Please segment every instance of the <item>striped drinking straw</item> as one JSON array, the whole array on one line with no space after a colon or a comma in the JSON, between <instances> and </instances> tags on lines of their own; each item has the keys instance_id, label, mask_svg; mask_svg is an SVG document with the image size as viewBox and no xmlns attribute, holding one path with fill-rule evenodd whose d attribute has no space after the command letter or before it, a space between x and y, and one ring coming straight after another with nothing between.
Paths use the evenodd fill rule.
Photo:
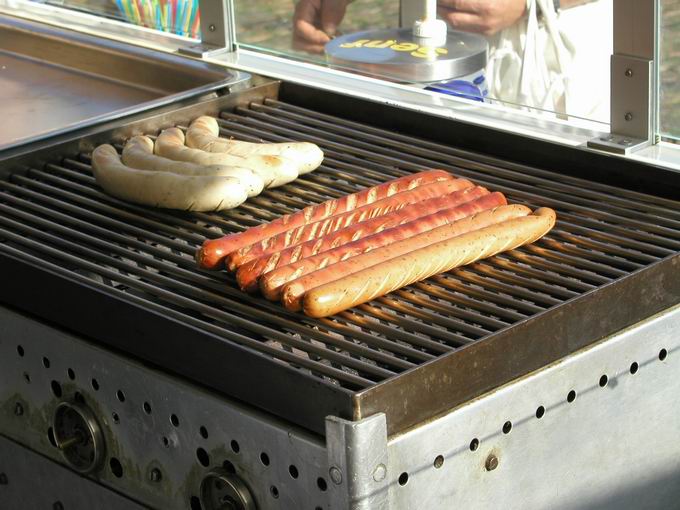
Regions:
<instances>
[{"instance_id":1,"label":"striped drinking straw","mask_svg":"<svg viewBox=\"0 0 680 510\"><path fill-rule=\"evenodd\" d=\"M150 28L175 33L179 35L197 38L200 32L200 13L198 0L115 0L118 9L127 21Z\"/></svg>"}]
</instances>

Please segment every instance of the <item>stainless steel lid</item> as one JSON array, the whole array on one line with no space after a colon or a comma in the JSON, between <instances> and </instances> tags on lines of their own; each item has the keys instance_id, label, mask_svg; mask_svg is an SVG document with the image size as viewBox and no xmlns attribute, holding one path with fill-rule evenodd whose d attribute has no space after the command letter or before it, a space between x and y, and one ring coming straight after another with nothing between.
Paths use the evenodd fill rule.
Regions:
<instances>
[{"instance_id":1,"label":"stainless steel lid","mask_svg":"<svg viewBox=\"0 0 680 510\"><path fill-rule=\"evenodd\" d=\"M446 43L439 46L432 46L430 40L415 37L410 29L384 29L343 35L332 40L325 47L328 62L332 65L359 70L364 74L375 75L398 81L423 83L441 81L471 74L483 69L486 65L488 44L485 38L480 35L457 31L449 30Z\"/></svg>"}]
</instances>

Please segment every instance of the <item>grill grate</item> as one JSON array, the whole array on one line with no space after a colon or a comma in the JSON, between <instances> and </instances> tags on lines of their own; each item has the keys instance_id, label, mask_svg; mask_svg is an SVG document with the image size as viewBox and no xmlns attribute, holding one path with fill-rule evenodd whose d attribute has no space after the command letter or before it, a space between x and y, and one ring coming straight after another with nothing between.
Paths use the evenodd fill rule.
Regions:
<instances>
[{"instance_id":1,"label":"grill grate","mask_svg":"<svg viewBox=\"0 0 680 510\"><path fill-rule=\"evenodd\" d=\"M163 212L129 204L100 192L92 177L87 154L14 174L0 184L0 251L48 266L60 266L87 283L110 287L147 307L180 317L184 322L268 356L294 370L308 371L322 384L352 392L364 390L595 289L680 251L680 203L459 151L454 148L360 124L271 99L221 114L222 135L253 141L309 140L318 144L327 155L321 168L285 187L267 191L237 209L219 214ZM238 231L306 206L425 168L443 168L493 190L503 191L510 202L555 208L559 220L553 231L538 243L424 281L328 319L317 320L285 311L281 306L241 293L230 275L197 270L192 255L205 237L218 237L224 231Z\"/></svg>"}]
</instances>

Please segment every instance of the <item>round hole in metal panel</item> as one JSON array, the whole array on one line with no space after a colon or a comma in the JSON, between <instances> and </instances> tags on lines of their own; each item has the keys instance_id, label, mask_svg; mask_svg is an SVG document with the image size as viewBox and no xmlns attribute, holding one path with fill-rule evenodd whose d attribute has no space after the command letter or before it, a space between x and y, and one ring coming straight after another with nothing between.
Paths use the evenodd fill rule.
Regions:
<instances>
[{"instance_id":1,"label":"round hole in metal panel","mask_svg":"<svg viewBox=\"0 0 680 510\"><path fill-rule=\"evenodd\" d=\"M658 355L658 359L661 361L663 361L667 358L667 354L668 354L666 349L661 349Z\"/></svg>"},{"instance_id":2,"label":"round hole in metal panel","mask_svg":"<svg viewBox=\"0 0 680 510\"><path fill-rule=\"evenodd\" d=\"M235 453L239 453L240 449L240 445L239 444L236 440L232 440L230 444L230 446L233 452Z\"/></svg>"},{"instance_id":3,"label":"round hole in metal panel","mask_svg":"<svg viewBox=\"0 0 680 510\"><path fill-rule=\"evenodd\" d=\"M199 462L203 467L208 467L210 463L210 459L208 453L204 449L199 447L196 451L196 455Z\"/></svg>"},{"instance_id":4,"label":"round hole in metal panel","mask_svg":"<svg viewBox=\"0 0 680 510\"><path fill-rule=\"evenodd\" d=\"M576 398L576 391L574 390L572 390L568 393L567 398L567 402L572 403Z\"/></svg>"},{"instance_id":5,"label":"round hole in metal panel","mask_svg":"<svg viewBox=\"0 0 680 510\"><path fill-rule=\"evenodd\" d=\"M143 409L146 414L149 415L152 413L152 409L150 403L146 401L143 404Z\"/></svg>"},{"instance_id":6,"label":"round hole in metal panel","mask_svg":"<svg viewBox=\"0 0 680 510\"><path fill-rule=\"evenodd\" d=\"M57 381L53 380L52 382L51 380L51 390L55 397L60 398L62 395L62 390L61 386Z\"/></svg>"},{"instance_id":7,"label":"round hole in metal panel","mask_svg":"<svg viewBox=\"0 0 680 510\"><path fill-rule=\"evenodd\" d=\"M71 380L75 380L75 373L73 369L72 368L68 368L67 371L68 378Z\"/></svg>"},{"instance_id":8,"label":"round hole in metal panel","mask_svg":"<svg viewBox=\"0 0 680 510\"><path fill-rule=\"evenodd\" d=\"M268 466L269 466L270 462L270 460L268 454L264 452L263 451L260 455L260 459L263 465Z\"/></svg>"},{"instance_id":9,"label":"round hole in metal panel","mask_svg":"<svg viewBox=\"0 0 680 510\"><path fill-rule=\"evenodd\" d=\"M24 356L25 352L23 346L19 345L17 345L16 349L19 356L22 357Z\"/></svg>"},{"instance_id":10,"label":"round hole in metal panel","mask_svg":"<svg viewBox=\"0 0 680 510\"><path fill-rule=\"evenodd\" d=\"M93 389L93 390L98 391L100 386L96 378L92 378L91 381L91 385Z\"/></svg>"},{"instance_id":11,"label":"round hole in metal panel","mask_svg":"<svg viewBox=\"0 0 680 510\"><path fill-rule=\"evenodd\" d=\"M209 436L207 428L205 426L201 426L199 429L199 433L200 435L203 439L207 439Z\"/></svg>"},{"instance_id":12,"label":"round hole in metal panel","mask_svg":"<svg viewBox=\"0 0 680 510\"><path fill-rule=\"evenodd\" d=\"M541 419L544 415L545 414L545 410L544 406L539 406L537 409L535 414L537 419Z\"/></svg>"},{"instance_id":13,"label":"round hole in metal panel","mask_svg":"<svg viewBox=\"0 0 680 510\"><path fill-rule=\"evenodd\" d=\"M279 491L277 487L275 486L271 486L270 488L270 492L273 498L278 499L279 495Z\"/></svg>"},{"instance_id":14,"label":"round hole in metal panel","mask_svg":"<svg viewBox=\"0 0 680 510\"><path fill-rule=\"evenodd\" d=\"M234 466L230 461L227 460L223 461L222 466L228 474L235 474L236 472L235 466Z\"/></svg>"},{"instance_id":15,"label":"round hole in metal panel","mask_svg":"<svg viewBox=\"0 0 680 510\"><path fill-rule=\"evenodd\" d=\"M164 447L166 447L166 448L170 446L170 441L168 437L164 436L163 436L161 440Z\"/></svg>"},{"instance_id":16,"label":"round hole in metal panel","mask_svg":"<svg viewBox=\"0 0 680 510\"><path fill-rule=\"evenodd\" d=\"M512 425L511 421L506 421L503 426L502 429L503 433L506 434L510 433L510 432L512 429Z\"/></svg>"},{"instance_id":17,"label":"round hole in metal panel","mask_svg":"<svg viewBox=\"0 0 680 510\"><path fill-rule=\"evenodd\" d=\"M179 419L176 414L171 414L170 420L172 425L175 427L178 427L179 425Z\"/></svg>"},{"instance_id":18,"label":"round hole in metal panel","mask_svg":"<svg viewBox=\"0 0 680 510\"><path fill-rule=\"evenodd\" d=\"M121 478L123 475L123 470L122 466L120 462L117 458L113 457L111 457L109 464L111 471L116 478Z\"/></svg>"},{"instance_id":19,"label":"round hole in metal panel","mask_svg":"<svg viewBox=\"0 0 680 510\"><path fill-rule=\"evenodd\" d=\"M436 469L438 469L442 467L444 463L444 458L442 455L438 455L434 460L433 465Z\"/></svg>"},{"instance_id":20,"label":"round hole in metal panel","mask_svg":"<svg viewBox=\"0 0 680 510\"><path fill-rule=\"evenodd\" d=\"M191 496L190 501L190 506L191 510L203 510L199 498L195 496Z\"/></svg>"},{"instance_id":21,"label":"round hole in metal panel","mask_svg":"<svg viewBox=\"0 0 680 510\"><path fill-rule=\"evenodd\" d=\"M42 363L44 367L44 368L49 369L51 364L49 358L45 357L42 358Z\"/></svg>"},{"instance_id":22,"label":"round hole in metal panel","mask_svg":"<svg viewBox=\"0 0 680 510\"><path fill-rule=\"evenodd\" d=\"M294 479L297 479L299 476L299 472L296 466L294 465L290 465L289 468L289 472L290 476Z\"/></svg>"},{"instance_id":23,"label":"round hole in metal panel","mask_svg":"<svg viewBox=\"0 0 680 510\"><path fill-rule=\"evenodd\" d=\"M31 380L30 375L28 372L24 372L23 375L23 379L24 377L25 382L30 384Z\"/></svg>"},{"instance_id":24,"label":"round hole in metal panel","mask_svg":"<svg viewBox=\"0 0 680 510\"><path fill-rule=\"evenodd\" d=\"M408 483L409 477L409 476L407 472L402 472L399 477L398 480L398 482L400 486L404 486Z\"/></svg>"},{"instance_id":25,"label":"round hole in metal panel","mask_svg":"<svg viewBox=\"0 0 680 510\"><path fill-rule=\"evenodd\" d=\"M118 422L119 424L120 420L119 415L115 412L113 412L112 415L113 422L117 424Z\"/></svg>"},{"instance_id":26,"label":"round hole in metal panel","mask_svg":"<svg viewBox=\"0 0 680 510\"><path fill-rule=\"evenodd\" d=\"M327 489L327 484L326 480L322 477L318 477L320 478L317 478L317 487L323 492L325 492Z\"/></svg>"},{"instance_id":27,"label":"round hole in metal panel","mask_svg":"<svg viewBox=\"0 0 680 510\"><path fill-rule=\"evenodd\" d=\"M633 362L630 366L630 368L629 370L632 375L636 374L639 368L639 366L637 362Z\"/></svg>"},{"instance_id":28,"label":"round hole in metal panel","mask_svg":"<svg viewBox=\"0 0 680 510\"><path fill-rule=\"evenodd\" d=\"M56 440L54 436L54 431L52 427L49 427L47 432L47 436L49 441L52 446L56 448L57 447Z\"/></svg>"},{"instance_id":29,"label":"round hole in metal panel","mask_svg":"<svg viewBox=\"0 0 680 510\"><path fill-rule=\"evenodd\" d=\"M117 398L121 403L125 402L126 398L126 397L123 391L121 390L117 390L116 395Z\"/></svg>"},{"instance_id":30,"label":"round hole in metal panel","mask_svg":"<svg viewBox=\"0 0 680 510\"><path fill-rule=\"evenodd\" d=\"M603 388L608 385L608 376L605 374L604 374L600 377L599 382L599 386Z\"/></svg>"},{"instance_id":31,"label":"round hole in metal panel","mask_svg":"<svg viewBox=\"0 0 680 510\"><path fill-rule=\"evenodd\" d=\"M469 447L471 451L475 451L478 449L479 445L479 440L476 438L474 438L471 442Z\"/></svg>"}]
</instances>

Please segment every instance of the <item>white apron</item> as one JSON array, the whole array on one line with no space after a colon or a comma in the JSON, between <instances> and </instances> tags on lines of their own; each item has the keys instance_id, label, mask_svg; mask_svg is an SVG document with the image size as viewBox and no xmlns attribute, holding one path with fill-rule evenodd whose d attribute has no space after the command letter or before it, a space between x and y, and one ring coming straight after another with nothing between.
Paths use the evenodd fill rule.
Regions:
<instances>
[{"instance_id":1,"label":"white apron","mask_svg":"<svg viewBox=\"0 0 680 510\"><path fill-rule=\"evenodd\" d=\"M490 97L531 110L545 110L556 113L562 118L573 116L609 123L610 67L610 58L613 46L613 0L599 0L555 13L552 0L527 0L527 13L521 20L491 37L489 59L486 71Z\"/></svg>"}]
</instances>

